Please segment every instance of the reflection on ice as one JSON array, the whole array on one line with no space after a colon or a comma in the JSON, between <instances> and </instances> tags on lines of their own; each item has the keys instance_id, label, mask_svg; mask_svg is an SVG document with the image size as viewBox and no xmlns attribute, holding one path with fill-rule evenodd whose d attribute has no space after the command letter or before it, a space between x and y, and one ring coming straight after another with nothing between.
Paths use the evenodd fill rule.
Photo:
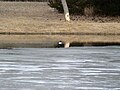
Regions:
<instances>
[{"instance_id":1,"label":"reflection on ice","mask_svg":"<svg viewBox=\"0 0 120 90\"><path fill-rule=\"evenodd\" d=\"M57 49L51 48L53 49L38 48L40 49L34 48L21 48L8 50L6 49L1 49L0 52L0 83L1 90L4 88L6 90L119 90L120 88L120 65L119 61L120 57L120 47L115 46L113 47L85 47L73 48L65 49L59 48L61 49Z\"/></svg>"}]
</instances>

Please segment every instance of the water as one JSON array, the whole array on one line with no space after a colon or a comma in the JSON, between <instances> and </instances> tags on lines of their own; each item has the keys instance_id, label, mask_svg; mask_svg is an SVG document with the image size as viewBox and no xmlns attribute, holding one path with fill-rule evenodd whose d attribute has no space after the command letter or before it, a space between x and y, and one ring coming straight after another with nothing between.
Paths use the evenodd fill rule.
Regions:
<instances>
[{"instance_id":1,"label":"water","mask_svg":"<svg viewBox=\"0 0 120 90\"><path fill-rule=\"evenodd\" d=\"M108 47L88 47L70 48L66 49L58 48L45 48L25 48L5 49L0 49L0 90L120 90L120 47L118 46L110 46Z\"/></svg>"}]
</instances>

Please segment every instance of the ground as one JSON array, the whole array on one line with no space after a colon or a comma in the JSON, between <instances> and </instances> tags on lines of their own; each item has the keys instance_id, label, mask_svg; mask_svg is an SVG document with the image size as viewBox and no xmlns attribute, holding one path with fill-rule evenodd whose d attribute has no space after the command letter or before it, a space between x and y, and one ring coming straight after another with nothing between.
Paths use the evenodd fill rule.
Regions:
<instances>
[{"instance_id":1,"label":"ground","mask_svg":"<svg viewBox=\"0 0 120 90\"><path fill-rule=\"evenodd\" d=\"M89 36L89 35L78 37L80 36L70 35L64 36L64 37L59 35L55 36L51 36L51 38L47 35L44 37L39 35L33 36L23 36L21 37L20 35L12 36L12 35L7 38L9 36L0 36L1 39L0 42L7 42L5 41L13 42L22 40L21 42L23 41L28 42L33 41L33 37L34 38L34 42L40 41L49 40L53 39L53 41L63 40L66 41L81 41L81 37L82 38L82 42L84 42L84 39L92 42L97 41L97 40L101 42L103 40L107 41L108 43L111 39L111 41L120 42L120 35L119 37L120 31L120 17L95 17L76 16L71 15L71 20L70 22L66 22L64 19L64 14L61 14L52 8L49 7L47 3L43 2L0 2L0 33L5 32L12 33L10 32L19 33L42 33L48 32L46 33L53 33L51 32L58 33L82 33L104 33L108 34L111 33L117 35L115 36L111 35L113 36L108 35L108 37L105 37L105 36L101 38L100 36ZM38 38L41 38L41 40L39 39L38 41ZM16 39L16 40L13 39L17 38ZM29 38L30 40L27 39Z\"/></svg>"},{"instance_id":2,"label":"ground","mask_svg":"<svg viewBox=\"0 0 120 90\"><path fill-rule=\"evenodd\" d=\"M65 22L63 14L60 14L56 11L48 6L47 3L35 2L0 2L0 31L3 32L42 32L50 32L48 31L56 32L60 32L64 31L69 32L67 31L76 32L111 32L115 33L116 32L120 32L120 23L117 23L120 21L120 17L116 17L116 19L111 20L111 18L107 19L105 16L103 19L100 17L93 20L91 20L95 17L88 18L83 16L71 16L72 20L71 22ZM101 23L99 22L103 21L106 23ZM98 22L95 22L96 21Z\"/></svg>"}]
</instances>

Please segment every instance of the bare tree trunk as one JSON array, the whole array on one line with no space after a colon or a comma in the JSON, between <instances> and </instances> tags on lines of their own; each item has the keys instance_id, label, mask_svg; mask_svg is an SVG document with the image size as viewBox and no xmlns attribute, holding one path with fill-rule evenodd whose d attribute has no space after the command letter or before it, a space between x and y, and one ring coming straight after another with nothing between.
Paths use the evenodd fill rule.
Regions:
<instances>
[{"instance_id":1,"label":"bare tree trunk","mask_svg":"<svg viewBox=\"0 0 120 90\"><path fill-rule=\"evenodd\" d=\"M66 1L67 0L61 0L63 6L65 17L65 18L66 21L70 21L70 17L68 7Z\"/></svg>"}]
</instances>

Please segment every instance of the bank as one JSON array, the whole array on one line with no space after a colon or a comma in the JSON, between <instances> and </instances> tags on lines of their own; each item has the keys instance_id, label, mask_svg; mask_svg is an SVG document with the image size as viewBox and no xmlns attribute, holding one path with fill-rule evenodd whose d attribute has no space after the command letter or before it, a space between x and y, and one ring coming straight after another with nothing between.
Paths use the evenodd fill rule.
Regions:
<instances>
[{"instance_id":1,"label":"bank","mask_svg":"<svg viewBox=\"0 0 120 90\"><path fill-rule=\"evenodd\" d=\"M70 22L65 22L63 14L60 14L53 9L50 8L47 4L48 3L34 2L0 2L1 9L0 12L0 48L5 48L24 47L34 47L38 48L43 47L56 47L57 43L57 42L61 41L65 43L70 43L70 46L78 46L103 45L120 45L120 25L119 20L120 22L120 17L115 17L115 19L111 21L111 18L108 19L101 23L101 19L93 17L87 18L89 17L77 16L72 16L72 21ZM97 21L94 21L93 18L97 19Z\"/></svg>"},{"instance_id":2,"label":"bank","mask_svg":"<svg viewBox=\"0 0 120 90\"><path fill-rule=\"evenodd\" d=\"M1 34L0 37L0 48L16 48L21 47L21 48L25 47L32 48L30 47L39 48L53 48L57 47L57 43L60 41L62 41L64 44L69 43L70 43L70 46L98 46L115 45L120 45L120 34L116 33L118 34L108 33L7 33L5 34Z\"/></svg>"}]
</instances>

